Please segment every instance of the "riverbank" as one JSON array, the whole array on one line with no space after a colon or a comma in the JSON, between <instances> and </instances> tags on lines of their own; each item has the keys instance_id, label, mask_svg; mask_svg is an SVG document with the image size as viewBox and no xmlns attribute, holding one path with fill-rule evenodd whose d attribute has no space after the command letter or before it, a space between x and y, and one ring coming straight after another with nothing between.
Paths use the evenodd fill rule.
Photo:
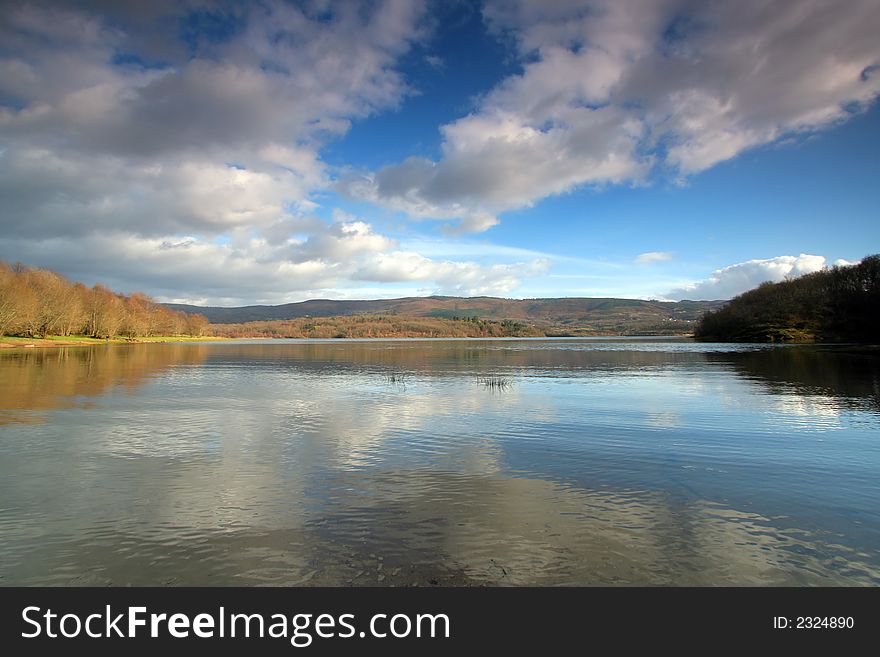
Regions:
<instances>
[{"instance_id":1,"label":"riverbank","mask_svg":"<svg viewBox=\"0 0 880 657\"><path fill-rule=\"evenodd\" d=\"M557 332L534 335L468 335L419 332L406 333L396 332L380 333L369 335L323 335L319 334L290 336L282 335L268 335L203 336L199 337L179 336L154 336L150 337L102 339L83 336L50 336L43 338L29 338L14 336L0 336L0 349L21 348L42 348L80 346L96 346L112 344L189 343L219 342L253 340L287 340L291 339L325 341L329 339L379 340L400 339L451 339L534 338L625 338L630 337L647 338L692 338L693 334L660 334L634 335L611 333L583 332Z\"/></svg>"},{"instance_id":2,"label":"riverbank","mask_svg":"<svg viewBox=\"0 0 880 657\"><path fill-rule=\"evenodd\" d=\"M188 336L158 336L131 338L119 338L105 339L82 336L48 336L41 338L32 338L13 336L0 336L0 348L23 348L79 346L114 344L165 343L182 342L202 342L227 340L223 337L209 336L194 337Z\"/></svg>"}]
</instances>

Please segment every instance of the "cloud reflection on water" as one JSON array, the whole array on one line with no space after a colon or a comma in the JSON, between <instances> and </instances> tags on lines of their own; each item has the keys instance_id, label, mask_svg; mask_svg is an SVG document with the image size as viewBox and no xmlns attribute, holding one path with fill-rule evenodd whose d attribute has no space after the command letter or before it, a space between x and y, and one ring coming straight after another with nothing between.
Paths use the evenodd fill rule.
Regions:
<instances>
[{"instance_id":1,"label":"cloud reflection on water","mask_svg":"<svg viewBox=\"0 0 880 657\"><path fill-rule=\"evenodd\" d=\"M590 343L423 343L333 343L296 344L150 345L101 349L0 354L5 410L44 422L24 425L8 414L1 430L0 527L3 583L266 584L740 584L880 584L876 506L869 484L877 469L872 453L813 451L789 443L833 426L851 441L864 440L858 426L878 427L872 403L877 364L864 363L854 376L834 375L827 368L849 366L850 357L794 349L728 352L686 348L590 349ZM816 485L816 466L833 480L836 466L851 474L832 491ZM499 393L478 385L477 376L501 374L515 383ZM807 517L793 500L809 489L819 502ZM388 371L405 372L406 386L389 384ZM787 430L786 442L771 442L775 430ZM853 507L840 517L840 499ZM772 470L778 460L791 472Z\"/></svg>"}]
</instances>

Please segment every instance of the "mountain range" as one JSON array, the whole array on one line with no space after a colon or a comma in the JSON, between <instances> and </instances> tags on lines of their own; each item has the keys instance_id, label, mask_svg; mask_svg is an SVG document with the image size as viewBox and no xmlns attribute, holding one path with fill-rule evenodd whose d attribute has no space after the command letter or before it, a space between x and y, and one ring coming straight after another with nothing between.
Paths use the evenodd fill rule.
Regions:
<instances>
[{"instance_id":1,"label":"mountain range","mask_svg":"<svg viewBox=\"0 0 880 657\"><path fill-rule=\"evenodd\" d=\"M657 334L688 333L707 310L719 309L726 301L665 301L607 298L558 298L508 299L493 297L465 297L431 296L372 300L335 300L319 299L279 305L257 305L238 307L206 307L183 304L165 304L168 308L189 313L199 313L215 324L237 324L258 321L272 321L311 317L333 317L359 315L397 315L410 317L475 318L494 320L510 319L528 323L549 331L624 334L653 333Z\"/></svg>"}]
</instances>

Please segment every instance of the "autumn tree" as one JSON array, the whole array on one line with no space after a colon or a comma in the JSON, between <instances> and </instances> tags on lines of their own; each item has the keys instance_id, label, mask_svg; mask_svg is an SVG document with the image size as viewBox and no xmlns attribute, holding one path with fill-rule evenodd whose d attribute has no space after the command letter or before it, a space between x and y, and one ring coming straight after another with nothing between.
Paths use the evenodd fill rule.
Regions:
<instances>
[{"instance_id":1,"label":"autumn tree","mask_svg":"<svg viewBox=\"0 0 880 657\"><path fill-rule=\"evenodd\" d=\"M103 285L97 284L92 289L90 314L89 333L92 337L107 338L115 337L119 332L126 319L125 307L121 298Z\"/></svg>"},{"instance_id":2,"label":"autumn tree","mask_svg":"<svg viewBox=\"0 0 880 657\"><path fill-rule=\"evenodd\" d=\"M146 295L142 293L134 293L124 301L125 311L125 317L122 329L122 334L130 338L138 336L149 336L153 334L153 328L156 322L155 317L156 311L154 302Z\"/></svg>"},{"instance_id":3,"label":"autumn tree","mask_svg":"<svg viewBox=\"0 0 880 657\"><path fill-rule=\"evenodd\" d=\"M90 289L79 283L73 283L61 275L51 271L27 267L20 263L10 266L0 260L0 335L20 335L30 337L53 335L68 336L75 334L84 334L95 337L110 338L122 335L132 338L156 335L202 335L207 329L207 320L202 316L192 316L166 308L143 293L137 292L128 296L116 293L100 284Z\"/></svg>"},{"instance_id":4,"label":"autumn tree","mask_svg":"<svg viewBox=\"0 0 880 657\"><path fill-rule=\"evenodd\" d=\"M208 320L203 314L186 314L186 326L185 331L187 335L195 337L200 337L204 335L208 326Z\"/></svg>"},{"instance_id":5,"label":"autumn tree","mask_svg":"<svg viewBox=\"0 0 880 657\"><path fill-rule=\"evenodd\" d=\"M4 332L32 336L39 322L39 304L36 292L29 285L29 270L18 262L11 270L12 276L5 288L5 293L7 312L5 313L9 319L9 326Z\"/></svg>"}]
</instances>

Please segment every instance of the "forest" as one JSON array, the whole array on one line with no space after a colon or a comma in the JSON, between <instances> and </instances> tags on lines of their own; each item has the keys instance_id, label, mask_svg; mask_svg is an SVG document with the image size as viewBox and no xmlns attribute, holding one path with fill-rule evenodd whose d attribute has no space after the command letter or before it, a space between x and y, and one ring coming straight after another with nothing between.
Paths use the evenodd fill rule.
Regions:
<instances>
[{"instance_id":1,"label":"forest","mask_svg":"<svg viewBox=\"0 0 880 657\"><path fill-rule=\"evenodd\" d=\"M100 284L89 288L80 283L73 282L54 272L18 264L11 266L0 260L0 335L19 336L34 338L50 336L87 336L95 338L139 338L159 336L202 336L208 328L208 322L204 316L176 311L167 308L141 293L126 295L115 292Z\"/></svg>"},{"instance_id":2,"label":"forest","mask_svg":"<svg viewBox=\"0 0 880 657\"><path fill-rule=\"evenodd\" d=\"M838 266L777 283L765 283L732 299L728 304L719 309L705 313L695 329L695 337L702 340L744 342L823 342L880 343L879 319L880 307L880 255L871 255L854 265Z\"/></svg>"},{"instance_id":3,"label":"forest","mask_svg":"<svg viewBox=\"0 0 880 657\"><path fill-rule=\"evenodd\" d=\"M36 338L49 336L134 339L164 336L182 336L320 338L409 337L475 337L540 336L554 333L547 327L538 327L534 323L507 319L482 319L476 316L404 316L381 313L222 324L210 324L204 315L176 310L159 303L142 293L120 294L98 283L90 288L51 271L0 262L0 335ZM840 342L877 343L880 306L880 255L871 255L855 265L835 267L777 283L768 282L737 297L718 309L707 311L697 323L693 334L700 340L743 342ZM617 330L599 333L624 333Z\"/></svg>"},{"instance_id":4,"label":"forest","mask_svg":"<svg viewBox=\"0 0 880 657\"><path fill-rule=\"evenodd\" d=\"M119 294L100 284L89 288L52 271L17 264L12 266L0 261L0 335L30 338L83 336L106 339L120 338L133 340L159 336L291 338L440 337L486 337L539 336L544 334L527 323L507 319L499 321L468 317L450 319L433 317L404 317L393 315L365 315L250 322L234 324L210 324L203 314L175 310L156 302L143 293Z\"/></svg>"},{"instance_id":5,"label":"forest","mask_svg":"<svg viewBox=\"0 0 880 657\"><path fill-rule=\"evenodd\" d=\"M271 338L355 338L478 337L543 337L543 332L526 323L506 319L501 321L481 319L477 317L460 318L412 317L392 315L356 315L330 317L298 318L287 320L257 321L235 324L214 324L210 326L213 335L230 338L252 337Z\"/></svg>"}]
</instances>

